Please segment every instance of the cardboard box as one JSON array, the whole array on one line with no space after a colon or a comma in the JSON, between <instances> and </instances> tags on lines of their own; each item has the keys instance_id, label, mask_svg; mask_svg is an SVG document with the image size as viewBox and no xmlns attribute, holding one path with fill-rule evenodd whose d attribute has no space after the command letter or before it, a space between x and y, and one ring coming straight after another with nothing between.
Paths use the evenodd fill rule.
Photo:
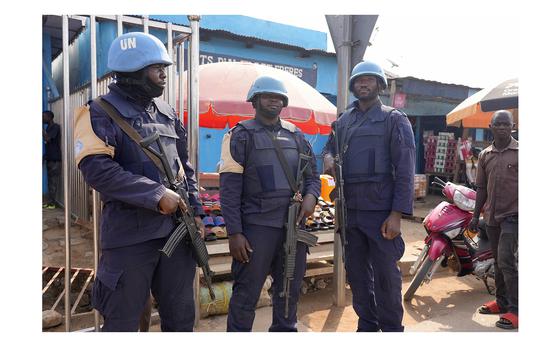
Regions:
<instances>
[{"instance_id":1,"label":"cardboard box","mask_svg":"<svg viewBox=\"0 0 560 349\"><path fill-rule=\"evenodd\" d=\"M415 199L422 198L426 197L427 189L427 176L424 174L415 174L414 179L414 183Z\"/></svg>"}]
</instances>

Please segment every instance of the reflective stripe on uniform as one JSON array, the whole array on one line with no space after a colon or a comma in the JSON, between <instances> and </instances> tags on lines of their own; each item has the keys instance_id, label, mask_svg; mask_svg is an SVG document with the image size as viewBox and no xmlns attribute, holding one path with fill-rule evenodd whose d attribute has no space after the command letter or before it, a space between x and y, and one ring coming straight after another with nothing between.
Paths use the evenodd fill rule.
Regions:
<instances>
[{"instance_id":1,"label":"reflective stripe on uniform","mask_svg":"<svg viewBox=\"0 0 560 349\"><path fill-rule=\"evenodd\" d=\"M219 173L225 173L225 172L242 174L244 172L244 168L237 162L233 158L231 154L230 141L231 143L231 131L224 135L222 142L221 153L221 157L219 165Z\"/></svg>"},{"instance_id":2,"label":"reflective stripe on uniform","mask_svg":"<svg viewBox=\"0 0 560 349\"><path fill-rule=\"evenodd\" d=\"M104 154L109 155L112 159L114 156L114 147L107 144L96 135L92 127L90 111L88 106L82 106L75 110L74 117L74 153L76 164L78 167L81 160L87 156L92 155L100 155Z\"/></svg>"}]
</instances>

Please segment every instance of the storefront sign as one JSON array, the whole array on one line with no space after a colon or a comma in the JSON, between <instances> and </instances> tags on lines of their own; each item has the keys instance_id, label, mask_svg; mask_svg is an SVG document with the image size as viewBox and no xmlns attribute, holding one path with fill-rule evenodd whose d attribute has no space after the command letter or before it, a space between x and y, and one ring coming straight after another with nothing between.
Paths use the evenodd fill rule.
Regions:
<instances>
[{"instance_id":1,"label":"storefront sign","mask_svg":"<svg viewBox=\"0 0 560 349\"><path fill-rule=\"evenodd\" d=\"M263 61L233 56L211 53L200 51L199 55L200 59L199 65L221 62L250 62L269 66L278 69L280 69L292 74L306 82L313 87L316 87L317 81L317 65L314 63L312 68L306 68Z\"/></svg>"},{"instance_id":2,"label":"storefront sign","mask_svg":"<svg viewBox=\"0 0 560 349\"><path fill-rule=\"evenodd\" d=\"M399 92L394 94L393 107L398 108L405 108L406 106L406 94L404 93Z\"/></svg>"}]
</instances>

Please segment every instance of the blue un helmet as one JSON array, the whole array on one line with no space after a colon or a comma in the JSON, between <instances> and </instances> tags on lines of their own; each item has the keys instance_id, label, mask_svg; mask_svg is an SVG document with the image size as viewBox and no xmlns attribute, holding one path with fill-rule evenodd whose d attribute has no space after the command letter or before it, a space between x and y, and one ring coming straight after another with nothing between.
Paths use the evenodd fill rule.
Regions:
<instances>
[{"instance_id":1,"label":"blue un helmet","mask_svg":"<svg viewBox=\"0 0 560 349\"><path fill-rule=\"evenodd\" d=\"M161 41L153 35L140 32L131 32L117 37L111 44L108 55L108 66L112 71L119 72L133 72L138 71L152 64L163 64L170 65L174 63L169 56L165 47Z\"/></svg>"},{"instance_id":2,"label":"blue un helmet","mask_svg":"<svg viewBox=\"0 0 560 349\"><path fill-rule=\"evenodd\" d=\"M382 84L382 89L385 89L387 86L387 80L384 72L382 68L378 64L368 61L362 61L353 68L349 82L349 90L353 93L353 84L355 79L361 76L368 75L373 75L379 78L378 80L381 80Z\"/></svg>"},{"instance_id":3,"label":"blue un helmet","mask_svg":"<svg viewBox=\"0 0 560 349\"><path fill-rule=\"evenodd\" d=\"M247 97L247 102L252 102L255 96L259 95L257 94L269 93L281 95L283 100L283 107L287 107L289 99L287 94L287 90L282 81L279 80L270 76L261 76L254 81L249 90Z\"/></svg>"}]
</instances>

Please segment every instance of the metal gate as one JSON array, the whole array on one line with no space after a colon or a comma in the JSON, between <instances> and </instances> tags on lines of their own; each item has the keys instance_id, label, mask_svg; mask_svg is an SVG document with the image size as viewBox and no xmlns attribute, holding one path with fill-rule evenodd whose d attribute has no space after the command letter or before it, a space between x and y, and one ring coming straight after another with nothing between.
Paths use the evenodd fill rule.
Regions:
<instances>
[{"instance_id":1,"label":"metal gate","mask_svg":"<svg viewBox=\"0 0 560 349\"><path fill-rule=\"evenodd\" d=\"M63 133L61 138L63 158L62 171L63 190L58 200L64 204L65 218L65 249L64 287L65 331L70 331L72 309L71 298L71 280L76 279L70 276L72 269L70 259L71 255L70 232L71 217L93 223L94 253L94 272L99 259L98 238L100 203L98 192L89 189L75 163L73 145L73 113L75 109L87 103L87 101L107 92L112 77L108 76L98 80L97 72L96 21L115 21L117 25L117 35L123 34L123 24L142 27L144 32L149 32L150 28L167 30L167 49L171 57L178 57L168 69L168 84L162 97L173 105L179 95L177 109L180 116L184 116L184 88L183 82L185 41L189 41L188 52L188 71L194 73L188 74L188 100L189 130L189 157L195 169L197 168L198 150L198 73L199 51L199 16L188 16L190 27L151 20L146 16L139 17L115 15L91 16L76 16L62 15L62 27L63 93L62 98L51 102L51 110L60 117L59 121ZM85 21L88 17L90 22L91 66L91 84L70 93L69 86L69 62L68 23L69 17ZM99 316L95 311L95 329L99 331ZM195 279L196 290L198 290L198 278ZM178 70L179 74L174 74Z\"/></svg>"}]
</instances>

